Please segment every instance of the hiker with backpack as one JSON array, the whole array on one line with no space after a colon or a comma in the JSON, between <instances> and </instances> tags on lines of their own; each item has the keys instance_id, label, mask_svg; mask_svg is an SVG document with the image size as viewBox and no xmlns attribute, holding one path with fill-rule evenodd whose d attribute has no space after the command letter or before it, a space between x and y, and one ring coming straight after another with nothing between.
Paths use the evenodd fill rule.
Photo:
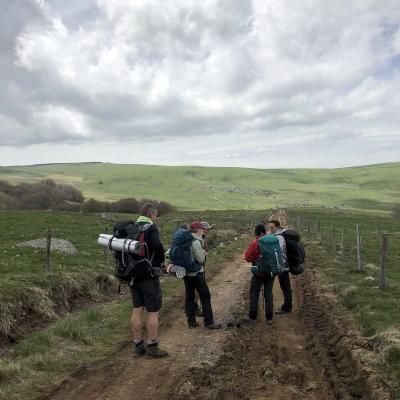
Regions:
<instances>
[{"instance_id":1,"label":"hiker with backpack","mask_svg":"<svg viewBox=\"0 0 400 400\"><path fill-rule=\"evenodd\" d=\"M159 348L158 341L158 326L159 312L162 306L162 292L159 278L164 260L164 248L161 241L159 232L154 222L157 216L157 207L150 203L145 203L142 208L139 217L136 222L130 221L122 221L113 228L115 237L126 237L140 242L140 254L117 254L117 276L124 280L129 281L132 296L133 306L131 321L134 343L134 354L139 356L144 355L153 358L169 356L167 352ZM142 319L144 310L147 310L147 343L145 344L142 331L143 325Z\"/></svg>"},{"instance_id":2,"label":"hiker with backpack","mask_svg":"<svg viewBox=\"0 0 400 400\"><path fill-rule=\"evenodd\" d=\"M281 226L279 220L269 220L268 224L270 232L278 238L281 250L285 263L284 272L278 277L280 286L283 294L284 301L281 307L275 311L275 315L282 315L286 314L291 313L292 309L292 293L289 272L289 268L287 264L287 259L286 242L283 234L285 230Z\"/></svg>"},{"instance_id":3,"label":"hiker with backpack","mask_svg":"<svg viewBox=\"0 0 400 400\"><path fill-rule=\"evenodd\" d=\"M194 304L196 317L203 317L204 315L202 310L199 305L200 299L199 293L196 289L195 293L195 297ZM201 223L204 233L203 231L202 238L202 245L203 249L206 249L205 242L206 235L208 234L209 230L210 230L214 227L205 221L201 221ZM205 270L203 273L205 279ZM203 267L204 269L204 264Z\"/></svg>"},{"instance_id":4,"label":"hiker with backpack","mask_svg":"<svg viewBox=\"0 0 400 400\"><path fill-rule=\"evenodd\" d=\"M250 306L248 316L245 320L254 324L257 321L259 296L261 288L265 288L264 289L265 318L268 325L272 324L273 316L273 294L272 290L275 277L281 273L284 263L278 239L275 236L266 234L266 229L264 224L259 224L255 226L255 238L248 247L245 253L245 260L252 263L251 270L252 274L250 290Z\"/></svg>"},{"instance_id":5,"label":"hiker with backpack","mask_svg":"<svg viewBox=\"0 0 400 400\"><path fill-rule=\"evenodd\" d=\"M293 275L300 275L304 270L304 266L305 252L303 247L300 242L300 235L295 230L289 229L284 229L281 225L279 220L271 220L267 223L272 234L278 237L285 262L285 270L279 277L279 281L282 292L283 292L284 302L280 309L276 310L274 314L283 315L290 313L292 310L292 293L289 272Z\"/></svg>"},{"instance_id":6,"label":"hiker with backpack","mask_svg":"<svg viewBox=\"0 0 400 400\"><path fill-rule=\"evenodd\" d=\"M189 328L194 328L198 326L196 319L196 312L194 303L196 290L198 291L202 308L204 320L204 327L211 330L220 329L222 325L214 323L213 313L211 305L211 295L204 276L204 266L206 259L206 253L203 246L203 240L202 236L205 232L201 221L193 221L190 225L190 231L180 228L174 234L171 246L169 250L169 259L176 265L183 266L186 270L186 276L184 277L185 293L185 311Z\"/></svg>"}]
</instances>

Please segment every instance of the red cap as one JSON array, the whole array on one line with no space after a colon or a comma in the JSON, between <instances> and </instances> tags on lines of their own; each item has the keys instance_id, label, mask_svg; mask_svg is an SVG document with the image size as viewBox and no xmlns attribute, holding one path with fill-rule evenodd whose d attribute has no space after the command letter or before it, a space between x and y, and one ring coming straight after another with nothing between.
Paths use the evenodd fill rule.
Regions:
<instances>
[{"instance_id":1,"label":"red cap","mask_svg":"<svg viewBox=\"0 0 400 400\"><path fill-rule=\"evenodd\" d=\"M193 221L190 225L190 229L204 229L202 224L201 221Z\"/></svg>"}]
</instances>

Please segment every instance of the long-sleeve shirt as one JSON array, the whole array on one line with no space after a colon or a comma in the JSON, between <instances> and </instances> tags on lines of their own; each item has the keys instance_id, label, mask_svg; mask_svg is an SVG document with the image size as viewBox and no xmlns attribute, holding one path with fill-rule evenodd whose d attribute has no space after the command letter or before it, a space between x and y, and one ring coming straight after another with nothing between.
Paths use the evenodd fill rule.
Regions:
<instances>
[{"instance_id":1,"label":"long-sleeve shirt","mask_svg":"<svg viewBox=\"0 0 400 400\"><path fill-rule=\"evenodd\" d=\"M188 273L185 275L190 276L195 276L199 272L204 272L204 264L206 260L206 253L203 247L204 242L202 237L192 233L192 235L194 238L190 246L190 251L192 258L196 261L201 265L201 269L197 272L192 273Z\"/></svg>"}]
</instances>

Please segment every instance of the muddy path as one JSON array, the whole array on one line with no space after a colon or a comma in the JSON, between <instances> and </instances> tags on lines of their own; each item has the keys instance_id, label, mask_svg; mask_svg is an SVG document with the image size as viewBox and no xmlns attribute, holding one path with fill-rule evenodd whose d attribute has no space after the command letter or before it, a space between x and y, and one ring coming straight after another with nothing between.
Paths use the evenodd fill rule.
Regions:
<instances>
[{"instance_id":1,"label":"muddy path","mask_svg":"<svg viewBox=\"0 0 400 400\"><path fill-rule=\"evenodd\" d=\"M267 326L263 317L263 310L260 301L260 317L255 325L236 324L219 331L207 331L202 326L189 330L180 303L163 317L164 321L160 333L161 347L166 349L171 356L165 359L155 360L133 357L131 348L125 348L106 362L97 365L80 368L73 374L54 386L42 399L100 400L113 399L129 400L176 399L210 400L217 399L325 400L334 399L352 400L357 399L383 400L389 398L377 384L371 384L371 377L361 371L354 356L354 347L350 339L331 314L326 299L319 296L319 285L311 271L307 270L302 276L292 279L294 306L292 314L274 317L272 326ZM222 266L220 272L213 277L209 283L216 320L230 325L234 316L245 312L250 278L249 266L238 258L235 262ZM283 301L277 278L273 289L275 307L279 307Z\"/></svg>"},{"instance_id":2,"label":"muddy path","mask_svg":"<svg viewBox=\"0 0 400 400\"><path fill-rule=\"evenodd\" d=\"M159 340L161 347L169 352L170 357L156 360L134 357L131 348L125 348L105 364L79 368L74 373L55 386L50 392L41 398L46 399L153 399L162 397L175 383L177 377L186 373L189 369L213 364L219 357L222 351L223 345L230 333L230 328L217 331L208 331L202 327L202 318L197 318L200 323L199 327L192 329L187 328L185 315L182 308L183 299L162 318ZM231 263L222 266L220 271L209 282L209 287L212 294L212 304L216 322L221 322L225 326L232 320L232 316L243 300L245 284L249 279L249 267L239 259Z\"/></svg>"}]
</instances>

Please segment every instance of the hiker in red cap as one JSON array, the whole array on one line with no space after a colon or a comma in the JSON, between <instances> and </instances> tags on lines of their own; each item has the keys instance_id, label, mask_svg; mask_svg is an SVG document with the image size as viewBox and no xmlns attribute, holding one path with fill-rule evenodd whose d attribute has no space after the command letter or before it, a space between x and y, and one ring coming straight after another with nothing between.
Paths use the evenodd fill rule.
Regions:
<instances>
[{"instance_id":1,"label":"hiker in red cap","mask_svg":"<svg viewBox=\"0 0 400 400\"><path fill-rule=\"evenodd\" d=\"M196 317L202 317L204 316L202 310L199 305L200 299L198 291L196 289L195 293L195 297L194 304ZM204 232L202 235L202 247L206 250L205 241L206 234L214 227L205 221L201 221L201 224ZM205 270L203 273L205 279Z\"/></svg>"},{"instance_id":2,"label":"hiker in red cap","mask_svg":"<svg viewBox=\"0 0 400 400\"><path fill-rule=\"evenodd\" d=\"M196 262L201 266L198 272L188 272L184 278L185 290L185 311L189 328L193 328L199 325L196 320L196 312L194 304L196 290L198 291L202 308L204 319L204 326L208 329L220 329L221 325L214 322L211 304L211 295L204 277L204 264L206 260L206 253L204 249L203 235L208 231L204 227L202 221L193 221L190 225L190 230L194 239L191 243L190 248L190 252L193 259Z\"/></svg>"}]
</instances>

